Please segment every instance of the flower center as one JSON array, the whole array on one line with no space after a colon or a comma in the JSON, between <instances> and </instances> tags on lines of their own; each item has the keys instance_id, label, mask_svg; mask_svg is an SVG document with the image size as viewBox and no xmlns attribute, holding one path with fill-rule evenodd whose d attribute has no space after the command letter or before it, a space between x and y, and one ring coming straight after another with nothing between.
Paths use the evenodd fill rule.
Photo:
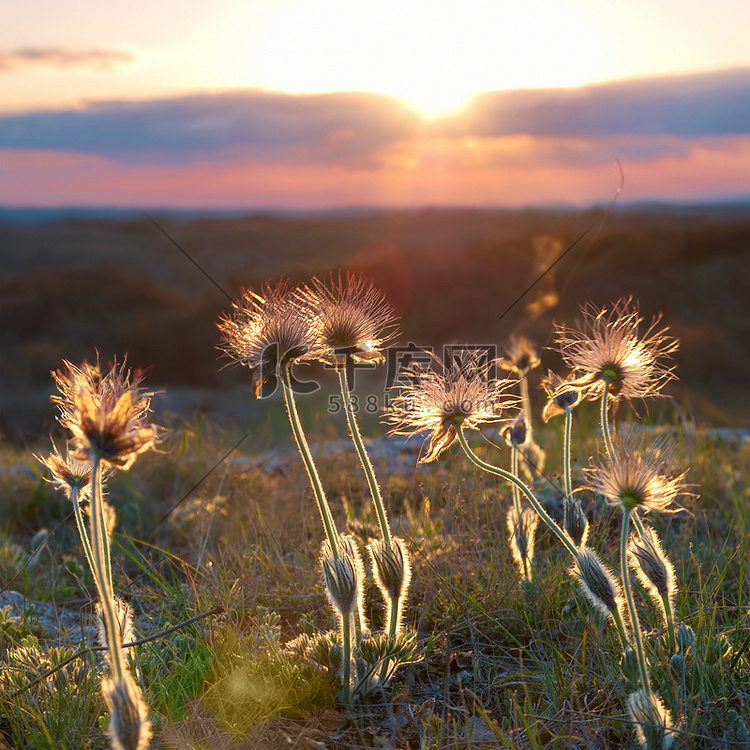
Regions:
<instances>
[{"instance_id":1,"label":"flower center","mask_svg":"<svg viewBox=\"0 0 750 750\"><path fill-rule=\"evenodd\" d=\"M611 383L619 381L622 377L622 373L619 367L613 364L607 364L602 367L600 373L603 379Z\"/></svg>"},{"instance_id":2,"label":"flower center","mask_svg":"<svg viewBox=\"0 0 750 750\"><path fill-rule=\"evenodd\" d=\"M620 493L619 498L623 506L631 510L633 510L643 502L643 497L637 491L631 490L625 490Z\"/></svg>"}]
</instances>

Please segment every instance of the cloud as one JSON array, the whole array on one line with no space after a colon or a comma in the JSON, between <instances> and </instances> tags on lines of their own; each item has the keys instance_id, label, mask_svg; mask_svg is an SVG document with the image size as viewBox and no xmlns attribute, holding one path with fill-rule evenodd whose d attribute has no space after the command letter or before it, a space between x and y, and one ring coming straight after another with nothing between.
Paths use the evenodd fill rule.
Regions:
<instances>
[{"instance_id":1,"label":"cloud","mask_svg":"<svg viewBox=\"0 0 750 750\"><path fill-rule=\"evenodd\" d=\"M45 67L57 70L65 70L75 67L83 67L101 71L109 69L118 63L130 62L133 58L132 54L124 50L108 48L73 49L67 48L23 48L14 50L0 50L0 73L8 73L31 67Z\"/></svg>"},{"instance_id":2,"label":"cloud","mask_svg":"<svg viewBox=\"0 0 750 750\"><path fill-rule=\"evenodd\" d=\"M0 148L56 150L100 156L127 164L175 165L205 163L234 164L242 162L305 164L334 164L349 168L382 169L395 162L406 164L417 154L458 167L515 165L520 163L603 164L614 159L647 160L662 157L684 157L695 143L750 134L750 68L711 73L616 82L580 88L491 92L479 96L464 113L428 124L396 99L380 94L358 92L306 95L250 90L130 102L118 101L90 103L80 110L46 111L0 116Z\"/></svg>"},{"instance_id":3,"label":"cloud","mask_svg":"<svg viewBox=\"0 0 750 750\"><path fill-rule=\"evenodd\" d=\"M0 118L0 147L17 148L64 149L107 156L133 162L187 163L193 161L235 161L241 157L264 161L318 162L368 159L384 145L399 139L413 137L420 127L419 118L394 100L383 95L364 93L343 93L312 95L295 95L258 91L243 91L137 102L108 102L91 104L83 109L13 115Z\"/></svg>"},{"instance_id":4,"label":"cloud","mask_svg":"<svg viewBox=\"0 0 750 750\"><path fill-rule=\"evenodd\" d=\"M750 133L750 67L709 73L675 76L667 76L594 85L573 89L530 90L491 92L478 96L468 111L443 123L442 128L446 134L476 135L481 137L520 134L544 136L574 136L593 137L648 134L687 137Z\"/></svg>"}]
</instances>

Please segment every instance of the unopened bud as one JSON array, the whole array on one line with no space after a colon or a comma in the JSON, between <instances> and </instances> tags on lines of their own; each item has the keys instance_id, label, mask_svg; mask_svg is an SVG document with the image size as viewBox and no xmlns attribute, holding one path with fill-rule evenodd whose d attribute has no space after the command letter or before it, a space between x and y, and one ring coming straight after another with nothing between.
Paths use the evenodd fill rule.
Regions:
<instances>
[{"instance_id":1,"label":"unopened bud","mask_svg":"<svg viewBox=\"0 0 750 750\"><path fill-rule=\"evenodd\" d=\"M379 539L372 542L368 547L372 562L374 575L377 583L382 592L385 599L395 599L406 595L410 581L411 571L409 556L404 543L402 539L393 537L391 547L386 545L384 541Z\"/></svg>"},{"instance_id":2,"label":"unopened bud","mask_svg":"<svg viewBox=\"0 0 750 750\"><path fill-rule=\"evenodd\" d=\"M102 693L110 713L109 732L114 750L145 750L149 745L151 737L151 726L148 716L147 709L138 688L129 672L125 671L120 679L114 680L104 678L102 682Z\"/></svg>"},{"instance_id":3,"label":"unopened bud","mask_svg":"<svg viewBox=\"0 0 750 750\"><path fill-rule=\"evenodd\" d=\"M591 602L607 616L613 616L613 612L618 609L621 598L620 589L612 573L592 549L585 547L578 551L575 564L571 572L577 579L583 592Z\"/></svg>"},{"instance_id":4,"label":"unopened bud","mask_svg":"<svg viewBox=\"0 0 750 750\"><path fill-rule=\"evenodd\" d=\"M629 548L629 558L631 566L637 574L641 582L655 600L660 601L663 596L673 597L676 589L674 567L664 551L656 534L650 527L644 527L642 537L631 536Z\"/></svg>"},{"instance_id":5,"label":"unopened bud","mask_svg":"<svg viewBox=\"0 0 750 750\"><path fill-rule=\"evenodd\" d=\"M636 727L636 732L641 746L646 750L668 750L674 743L673 723L660 698L643 688L628 696L628 708L632 719Z\"/></svg>"},{"instance_id":6,"label":"unopened bud","mask_svg":"<svg viewBox=\"0 0 750 750\"><path fill-rule=\"evenodd\" d=\"M507 524L511 549L514 560L522 575L524 580L530 581L532 577L532 564L534 555L535 537L539 519L536 513L529 508L523 509L519 514L514 506L509 512L507 518Z\"/></svg>"}]
</instances>

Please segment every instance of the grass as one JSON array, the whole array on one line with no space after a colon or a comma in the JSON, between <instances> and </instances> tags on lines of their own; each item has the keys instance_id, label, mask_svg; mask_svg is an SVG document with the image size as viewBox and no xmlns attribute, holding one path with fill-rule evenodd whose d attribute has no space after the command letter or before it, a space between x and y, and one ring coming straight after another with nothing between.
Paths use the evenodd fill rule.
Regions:
<instances>
[{"instance_id":1,"label":"grass","mask_svg":"<svg viewBox=\"0 0 750 750\"><path fill-rule=\"evenodd\" d=\"M129 650L155 724L155 747L240 749L291 746L429 748L633 748L638 745L625 706L617 633L590 607L568 574L569 556L542 526L538 535L534 583L522 586L508 549L505 515L511 503L509 485L474 470L455 447L438 462L405 474L378 472L395 532L409 544L414 571L405 622L417 631L421 660L403 667L385 693L351 707L337 706L332 679L283 647L291 638L335 627L319 571L320 522L301 461L292 457L282 471L267 472L248 458L258 448L257 435L221 462L245 431L197 419L175 424L162 453L144 454L130 472L113 475L107 492L120 517L112 544L115 586L125 590L136 615L136 637L155 635L219 606L223 610ZM747 581L750 445L698 431L679 440L700 497L688 503L689 512L652 519L678 572L678 619L692 628L696 641L677 658L657 650L651 679L670 710L683 717L676 746L688 748L750 747L750 589ZM27 691L22 687L76 651L80 634L71 631L61 643L29 605L0 609L1 662L0 729L14 748L106 748L106 715L98 687L102 656L89 652ZM13 591L89 622L93 589L67 502L42 479L29 451L5 445L0 449L1 577ZM321 458L319 465L338 524L366 541L376 523L355 456ZM546 450L550 482L538 479L537 490L550 513L561 512L560 427L553 422L534 434ZM614 512L590 496L583 502L593 526L590 537L602 558L616 568L619 525ZM592 436L576 448L582 460L595 451L597 410L585 404L576 413L578 435ZM660 618L639 586L635 591L650 656L655 647ZM366 596L373 625L382 626L382 603L371 582ZM510 458L477 439L476 452L506 466ZM318 435L332 435L321 420Z\"/></svg>"}]
</instances>

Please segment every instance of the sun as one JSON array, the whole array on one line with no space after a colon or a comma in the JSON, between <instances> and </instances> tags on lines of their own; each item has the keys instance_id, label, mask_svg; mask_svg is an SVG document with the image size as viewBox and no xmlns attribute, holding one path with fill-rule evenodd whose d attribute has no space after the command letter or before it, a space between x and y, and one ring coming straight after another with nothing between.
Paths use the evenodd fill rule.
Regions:
<instances>
[{"instance_id":1,"label":"sun","mask_svg":"<svg viewBox=\"0 0 750 750\"><path fill-rule=\"evenodd\" d=\"M268 0L260 14L257 7L244 18L252 27L252 43L244 45L239 57L228 55L238 83L293 93L318 93L336 91L372 91L396 96L430 119L462 109L474 94L484 91L527 87L574 86L590 81L592 69L602 78L608 74L608 51L587 0L572 0L563 6L556 0L539 0L526 4L504 0L441 0L381 0L376 4L350 0L273 0ZM232 34L244 25L242 16L233 19Z\"/></svg>"}]
</instances>

